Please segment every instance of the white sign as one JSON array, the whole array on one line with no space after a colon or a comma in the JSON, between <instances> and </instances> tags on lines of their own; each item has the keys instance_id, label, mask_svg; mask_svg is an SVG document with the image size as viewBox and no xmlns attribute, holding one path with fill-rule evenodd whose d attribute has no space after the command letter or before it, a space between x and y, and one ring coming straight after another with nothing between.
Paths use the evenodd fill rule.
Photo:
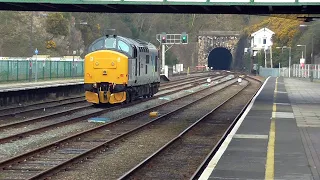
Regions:
<instances>
[{"instance_id":1,"label":"white sign","mask_svg":"<svg viewBox=\"0 0 320 180\"><path fill-rule=\"evenodd\" d=\"M176 64L175 67L175 71L178 72L182 72L183 70L183 64Z\"/></svg>"}]
</instances>

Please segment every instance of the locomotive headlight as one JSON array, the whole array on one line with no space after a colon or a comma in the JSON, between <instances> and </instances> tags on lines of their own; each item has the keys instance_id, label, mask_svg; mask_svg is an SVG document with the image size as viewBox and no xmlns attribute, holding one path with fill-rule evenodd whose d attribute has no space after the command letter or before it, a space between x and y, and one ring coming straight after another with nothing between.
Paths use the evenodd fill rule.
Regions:
<instances>
[{"instance_id":1,"label":"locomotive headlight","mask_svg":"<svg viewBox=\"0 0 320 180\"><path fill-rule=\"evenodd\" d=\"M94 88L97 88L97 84L95 82L93 85Z\"/></svg>"}]
</instances>

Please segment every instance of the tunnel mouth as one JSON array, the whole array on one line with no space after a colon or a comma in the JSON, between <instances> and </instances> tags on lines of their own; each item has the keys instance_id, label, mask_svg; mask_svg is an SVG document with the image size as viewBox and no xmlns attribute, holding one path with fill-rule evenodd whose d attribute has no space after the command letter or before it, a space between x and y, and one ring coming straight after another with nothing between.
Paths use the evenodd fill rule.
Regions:
<instances>
[{"instance_id":1,"label":"tunnel mouth","mask_svg":"<svg viewBox=\"0 0 320 180\"><path fill-rule=\"evenodd\" d=\"M232 61L232 56L231 52L227 49L223 47L216 47L218 48L214 48L209 54L208 59L208 67L215 70L230 70Z\"/></svg>"}]
</instances>

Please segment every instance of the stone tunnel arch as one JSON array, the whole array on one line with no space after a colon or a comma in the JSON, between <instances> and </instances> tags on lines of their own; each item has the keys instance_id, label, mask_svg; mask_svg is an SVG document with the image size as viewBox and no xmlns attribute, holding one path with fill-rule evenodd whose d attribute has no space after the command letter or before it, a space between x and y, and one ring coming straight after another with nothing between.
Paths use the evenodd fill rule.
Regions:
<instances>
[{"instance_id":1,"label":"stone tunnel arch","mask_svg":"<svg viewBox=\"0 0 320 180\"><path fill-rule=\"evenodd\" d=\"M216 47L218 48L214 48L209 54L208 59L208 67L209 67L215 70L230 70L232 62L232 55L230 51L226 48L222 47Z\"/></svg>"},{"instance_id":2,"label":"stone tunnel arch","mask_svg":"<svg viewBox=\"0 0 320 180\"><path fill-rule=\"evenodd\" d=\"M237 43L238 43L241 32L237 31L200 31L198 37L198 65L207 65L210 67L209 63L209 58L210 59L219 59L220 55L219 54L223 53L222 56L228 57L227 58L227 60L222 62L224 62L227 64L220 64L222 65L215 64L221 62L221 60L215 60L211 62L215 65L212 67L219 69L231 69L233 65ZM214 57L215 55L210 53L215 53L217 50L217 52L222 51L218 54L218 56L219 57ZM230 54L231 56L231 61L230 58ZM225 55L223 55L224 54L225 51Z\"/></svg>"}]
</instances>

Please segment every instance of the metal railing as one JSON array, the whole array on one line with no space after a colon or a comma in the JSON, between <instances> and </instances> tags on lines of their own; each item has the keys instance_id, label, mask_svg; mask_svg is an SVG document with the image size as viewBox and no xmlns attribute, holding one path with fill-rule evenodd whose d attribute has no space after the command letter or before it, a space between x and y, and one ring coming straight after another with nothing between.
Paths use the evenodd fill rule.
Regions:
<instances>
[{"instance_id":1,"label":"metal railing","mask_svg":"<svg viewBox=\"0 0 320 180\"><path fill-rule=\"evenodd\" d=\"M302 66L299 64L293 64L290 69L290 77L305 78L320 79L320 64L306 64L303 66ZM266 68L260 67L259 70L259 75L266 77L268 76L279 77L289 77L289 69L288 67L278 68Z\"/></svg>"},{"instance_id":2,"label":"metal railing","mask_svg":"<svg viewBox=\"0 0 320 180\"><path fill-rule=\"evenodd\" d=\"M48 80L53 79L64 78L83 77L84 71L84 65L83 61L63 61L41 60L37 60L37 64L35 60L26 60L20 59L22 60L0 60L0 83L8 82L27 81L36 81L36 76L38 80ZM35 75L37 71L37 76Z\"/></svg>"},{"instance_id":3,"label":"metal railing","mask_svg":"<svg viewBox=\"0 0 320 180\"><path fill-rule=\"evenodd\" d=\"M292 67L292 72L291 72L293 77L305 78L309 78L312 77L314 79L320 79L320 64L307 64L303 67L299 64L293 64Z\"/></svg>"}]
</instances>

